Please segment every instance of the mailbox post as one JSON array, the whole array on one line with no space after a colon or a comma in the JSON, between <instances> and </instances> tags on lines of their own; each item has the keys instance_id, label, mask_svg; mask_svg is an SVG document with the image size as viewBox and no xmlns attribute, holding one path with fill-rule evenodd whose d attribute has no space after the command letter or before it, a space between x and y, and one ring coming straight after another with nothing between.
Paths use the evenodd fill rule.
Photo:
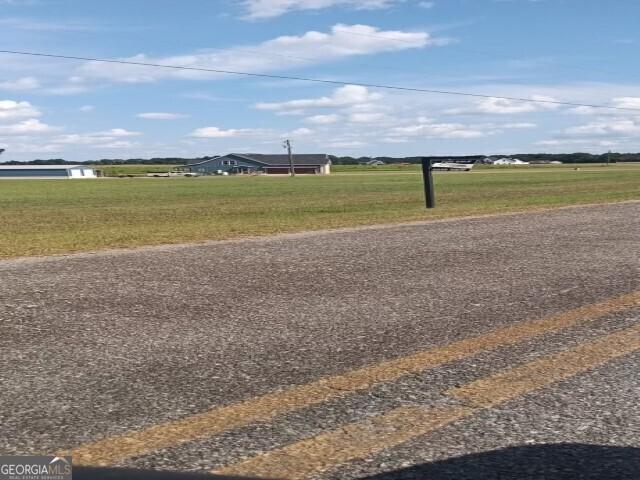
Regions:
<instances>
[{"instance_id":1,"label":"mailbox post","mask_svg":"<svg viewBox=\"0 0 640 480\"><path fill-rule=\"evenodd\" d=\"M421 157L425 194L426 208L435 208L435 196L433 184L432 169L431 161L425 157Z\"/></svg>"}]
</instances>

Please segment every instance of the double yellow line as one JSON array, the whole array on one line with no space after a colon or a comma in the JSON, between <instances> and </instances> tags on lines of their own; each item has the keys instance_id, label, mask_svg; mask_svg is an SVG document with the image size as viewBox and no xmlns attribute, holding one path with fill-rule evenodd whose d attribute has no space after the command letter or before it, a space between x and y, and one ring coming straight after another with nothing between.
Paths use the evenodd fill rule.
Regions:
<instances>
[{"instance_id":1,"label":"double yellow line","mask_svg":"<svg viewBox=\"0 0 640 480\"><path fill-rule=\"evenodd\" d=\"M158 449L171 447L238 428L370 388L375 385L441 365L573 326L586 321L640 305L640 291L619 298L513 326L417 353L409 356L373 365L311 383L255 398L241 403L215 409L174 421L106 439L58 454L72 456L76 465L110 465L131 457L143 455ZM303 478L311 473L328 468L327 463L335 464L392 446L541 386L596 366L618 355L640 348L639 330L635 328L611 335L569 351L511 370L445 393L462 401L463 407L432 410L416 409L397 409L365 422L348 426L337 432L330 432L223 469L223 473L260 475L268 477ZM378 442L368 433L372 427L394 432L376 436L387 440ZM297 466L283 469L277 465L293 465ZM598 356L597 351L608 352Z\"/></svg>"},{"instance_id":2,"label":"double yellow line","mask_svg":"<svg viewBox=\"0 0 640 480\"><path fill-rule=\"evenodd\" d=\"M463 406L428 409L416 407L405 407L392 410L382 415L304 440L213 472L234 475L249 475L267 478L302 479L335 467L347 461L364 457L401 444L451 423L552 383L591 369L612 359L640 349L640 325L603 337L575 348L471 383L462 387L446 391L444 395L458 399Z\"/></svg>"}]
</instances>

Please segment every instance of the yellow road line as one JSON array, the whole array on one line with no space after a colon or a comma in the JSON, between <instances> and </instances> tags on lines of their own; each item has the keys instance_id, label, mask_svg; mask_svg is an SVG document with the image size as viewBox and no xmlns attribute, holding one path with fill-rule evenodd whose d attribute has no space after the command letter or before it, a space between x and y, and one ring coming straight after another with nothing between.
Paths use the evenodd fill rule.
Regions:
<instances>
[{"instance_id":1,"label":"yellow road line","mask_svg":"<svg viewBox=\"0 0 640 480\"><path fill-rule=\"evenodd\" d=\"M640 348L640 324L630 328L581 345L568 351L559 353L525 365L511 369L446 392L445 394L453 397L468 405L485 408L504 402L512 398L542 387L548 384L562 380L605 363L618 356L622 356Z\"/></svg>"},{"instance_id":2,"label":"yellow road line","mask_svg":"<svg viewBox=\"0 0 640 480\"><path fill-rule=\"evenodd\" d=\"M571 311L491 332L443 346L427 350L405 357L364 367L344 374L325 378L315 382L255 398L241 403L215 409L163 424L156 425L119 436L109 437L91 444L60 453L73 456L75 465L109 465L124 459L145 454L158 449L170 447L244 426L352 393L367 389L379 383L389 381L436 366L478 354L488 350L512 344L550 332L566 328L588 320L640 305L640 290L612 300L579 308Z\"/></svg>"},{"instance_id":3,"label":"yellow road line","mask_svg":"<svg viewBox=\"0 0 640 480\"><path fill-rule=\"evenodd\" d=\"M470 405L432 409L412 408L398 408L376 417L307 439L226 467L213 473L254 476L295 480L307 478L313 475L336 467L345 462L364 457L401 444L463 418L550 384L596 367L618 357L640 349L640 324L632 328L603 337L572 349L471 383L465 386L445 392L445 394L459 399Z\"/></svg>"},{"instance_id":4,"label":"yellow road line","mask_svg":"<svg viewBox=\"0 0 640 480\"><path fill-rule=\"evenodd\" d=\"M419 436L475 413L475 409L463 407L454 408L428 409L413 407L402 407L359 423L355 423L321 435L289 445L285 447L211 473L266 478L295 479L303 479L353 459L360 458L399 445Z\"/></svg>"}]
</instances>

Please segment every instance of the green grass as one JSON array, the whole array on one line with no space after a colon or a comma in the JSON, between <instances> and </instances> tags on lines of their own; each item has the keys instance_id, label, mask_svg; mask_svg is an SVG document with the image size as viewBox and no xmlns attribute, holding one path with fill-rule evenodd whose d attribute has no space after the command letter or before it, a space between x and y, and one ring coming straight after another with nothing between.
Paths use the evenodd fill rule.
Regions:
<instances>
[{"instance_id":1,"label":"green grass","mask_svg":"<svg viewBox=\"0 0 640 480\"><path fill-rule=\"evenodd\" d=\"M0 257L40 255L115 247L125 247L230 238L287 232L525 210L572 204L620 201L640 198L640 165L618 165L607 168L591 167L575 171L571 169L538 169L526 171L511 169L480 170L469 173L435 173L438 208L429 210L424 209L421 175L390 172L372 175L339 174L328 176L267 177L234 177L168 178L156 179L138 178L83 180L0 180Z\"/></svg>"},{"instance_id":2,"label":"green grass","mask_svg":"<svg viewBox=\"0 0 640 480\"><path fill-rule=\"evenodd\" d=\"M379 165L375 166L365 165L335 165L331 166L332 173L366 173L364 172L373 173L398 172L417 172L422 170L420 165L390 165Z\"/></svg>"}]
</instances>

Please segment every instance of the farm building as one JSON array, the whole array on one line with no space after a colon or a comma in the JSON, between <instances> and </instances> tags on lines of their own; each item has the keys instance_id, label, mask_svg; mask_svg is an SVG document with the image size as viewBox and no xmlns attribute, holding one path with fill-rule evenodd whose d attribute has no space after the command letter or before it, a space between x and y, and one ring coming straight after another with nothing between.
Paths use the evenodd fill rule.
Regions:
<instances>
[{"instance_id":1,"label":"farm building","mask_svg":"<svg viewBox=\"0 0 640 480\"><path fill-rule=\"evenodd\" d=\"M0 165L0 178L18 178L41 179L78 179L97 178L95 169L82 165Z\"/></svg>"},{"instance_id":2,"label":"farm building","mask_svg":"<svg viewBox=\"0 0 640 480\"><path fill-rule=\"evenodd\" d=\"M493 165L528 165L529 163L516 158L508 158L504 157L506 158L502 158L495 160L492 161Z\"/></svg>"},{"instance_id":3,"label":"farm building","mask_svg":"<svg viewBox=\"0 0 640 480\"><path fill-rule=\"evenodd\" d=\"M226 155L187 165L183 167L190 171L201 175L227 173L243 173L288 174L290 169L288 154L243 154L231 153ZM293 156L295 174L330 174L331 161L326 154L297 154Z\"/></svg>"}]
</instances>

